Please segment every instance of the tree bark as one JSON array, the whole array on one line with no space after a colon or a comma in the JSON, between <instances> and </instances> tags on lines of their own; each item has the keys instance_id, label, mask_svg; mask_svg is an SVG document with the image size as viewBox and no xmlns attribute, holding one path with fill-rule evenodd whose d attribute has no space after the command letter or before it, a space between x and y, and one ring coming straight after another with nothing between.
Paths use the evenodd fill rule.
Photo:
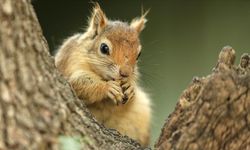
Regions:
<instances>
[{"instance_id":1,"label":"tree bark","mask_svg":"<svg viewBox=\"0 0 250 150\"><path fill-rule=\"evenodd\" d=\"M206 77L200 78L194 78L193 81L187 89L182 94L176 107L174 112L167 119L159 139L155 145L155 148L161 150L165 149L186 150L246 150L250 149L250 54L242 54L241 61L239 66L234 66L235 52L231 47L224 47L220 53L217 65L214 69L212 74Z\"/></svg>"},{"instance_id":2,"label":"tree bark","mask_svg":"<svg viewBox=\"0 0 250 150\"><path fill-rule=\"evenodd\" d=\"M127 149L142 149L139 144L127 137L122 136L117 132L113 130L109 130L98 124L88 111L82 101L78 99L74 92L69 85L55 69L53 57L50 56L46 40L44 38L38 21L29 0L0 0L0 114L0 149L60 149L59 139L62 135L72 137L79 137L80 141L80 145L82 149ZM195 78L188 88L184 91L174 111L168 118L162 130L161 136L155 145L155 149L190 149L194 150L203 149L250 149L250 56L248 53L243 55L239 66L233 65L235 57L235 51L230 47L226 47L220 52L218 63L211 75L201 78Z\"/></svg>"},{"instance_id":3,"label":"tree bark","mask_svg":"<svg viewBox=\"0 0 250 150\"><path fill-rule=\"evenodd\" d=\"M127 137L123 137L116 131L106 129L95 121L82 102L76 96L70 86L60 75L55 68L53 59L49 54L49 50L36 16L29 0L0 0L0 92L0 149L60 149L59 138L62 135L76 137L80 137L81 149L141 149L140 145Z\"/></svg>"}]
</instances>

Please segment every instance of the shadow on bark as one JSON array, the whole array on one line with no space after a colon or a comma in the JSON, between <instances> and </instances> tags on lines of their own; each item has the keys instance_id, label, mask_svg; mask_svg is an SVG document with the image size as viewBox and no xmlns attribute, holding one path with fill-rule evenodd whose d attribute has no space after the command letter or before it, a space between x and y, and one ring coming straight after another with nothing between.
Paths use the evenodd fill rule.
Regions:
<instances>
[{"instance_id":1,"label":"shadow on bark","mask_svg":"<svg viewBox=\"0 0 250 150\"><path fill-rule=\"evenodd\" d=\"M59 140L61 136L75 137L79 137L80 145L81 149L104 149L111 150L116 149L121 150L138 149L142 149L138 143L124 136L113 130L109 130L98 124L88 111L82 101L77 98L70 86L60 75L55 68L53 59L48 52L48 47L37 19L29 0L0 0L0 93L0 149L60 149ZM234 50L230 47L225 47L221 52L219 58L218 63L211 75L203 78L194 78L192 83L183 93L178 103L174 112L170 115L165 124L159 139L155 146L156 149L214 149L250 149L249 131L250 113L250 95L249 91L250 83L250 57L247 53L243 55L239 66L233 65L235 57Z\"/></svg>"}]
</instances>

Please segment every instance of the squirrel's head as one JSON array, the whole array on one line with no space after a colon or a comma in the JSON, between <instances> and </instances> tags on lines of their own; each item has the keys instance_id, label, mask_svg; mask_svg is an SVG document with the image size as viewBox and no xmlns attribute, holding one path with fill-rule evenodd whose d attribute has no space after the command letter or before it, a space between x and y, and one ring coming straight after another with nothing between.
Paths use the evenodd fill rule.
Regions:
<instances>
[{"instance_id":1,"label":"squirrel's head","mask_svg":"<svg viewBox=\"0 0 250 150\"><path fill-rule=\"evenodd\" d=\"M115 79L135 77L138 73L137 68L137 62L139 57L141 53L141 46L139 38L140 33L144 29L146 21L147 21L145 17L147 12L140 17L133 19L130 24L125 22L117 21L112 21L108 19L97 3L93 10L92 15L89 21L89 25L85 34L84 35L84 41L88 43L87 50L89 57L89 63L92 69L106 80Z\"/></svg>"}]
</instances>

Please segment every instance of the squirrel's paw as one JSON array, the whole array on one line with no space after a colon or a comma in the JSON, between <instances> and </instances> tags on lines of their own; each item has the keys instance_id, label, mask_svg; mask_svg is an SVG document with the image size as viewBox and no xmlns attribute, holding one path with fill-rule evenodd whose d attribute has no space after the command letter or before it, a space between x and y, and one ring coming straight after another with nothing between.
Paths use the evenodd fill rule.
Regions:
<instances>
[{"instance_id":1,"label":"squirrel's paw","mask_svg":"<svg viewBox=\"0 0 250 150\"><path fill-rule=\"evenodd\" d=\"M124 95L122 103L124 104L133 99L135 95L134 88L133 84L132 83L125 80L125 83L123 80L122 88Z\"/></svg>"},{"instance_id":2,"label":"squirrel's paw","mask_svg":"<svg viewBox=\"0 0 250 150\"><path fill-rule=\"evenodd\" d=\"M108 88L108 92L107 94L110 99L117 105L121 103L122 103L124 95L120 86L120 83L116 81L109 81L107 82Z\"/></svg>"}]
</instances>

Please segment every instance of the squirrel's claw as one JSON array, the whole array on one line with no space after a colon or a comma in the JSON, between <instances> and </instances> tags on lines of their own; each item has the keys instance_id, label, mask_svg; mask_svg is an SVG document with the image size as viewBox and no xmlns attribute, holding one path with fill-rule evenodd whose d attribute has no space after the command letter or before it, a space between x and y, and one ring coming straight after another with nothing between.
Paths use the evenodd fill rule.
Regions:
<instances>
[{"instance_id":1,"label":"squirrel's claw","mask_svg":"<svg viewBox=\"0 0 250 150\"><path fill-rule=\"evenodd\" d=\"M134 89L134 88L131 84L127 82L128 83L124 83L122 86L122 88L124 95L123 99L122 104L124 104L133 99L135 94Z\"/></svg>"},{"instance_id":2,"label":"squirrel's claw","mask_svg":"<svg viewBox=\"0 0 250 150\"><path fill-rule=\"evenodd\" d=\"M128 99L128 96L126 95L124 95L122 103L123 104L127 103Z\"/></svg>"},{"instance_id":3,"label":"squirrel's claw","mask_svg":"<svg viewBox=\"0 0 250 150\"><path fill-rule=\"evenodd\" d=\"M119 105L119 103L121 103L123 99L124 95L120 86L118 82L114 81L109 81L107 82L108 84L108 94L107 94L109 98L113 101L114 104Z\"/></svg>"}]
</instances>

